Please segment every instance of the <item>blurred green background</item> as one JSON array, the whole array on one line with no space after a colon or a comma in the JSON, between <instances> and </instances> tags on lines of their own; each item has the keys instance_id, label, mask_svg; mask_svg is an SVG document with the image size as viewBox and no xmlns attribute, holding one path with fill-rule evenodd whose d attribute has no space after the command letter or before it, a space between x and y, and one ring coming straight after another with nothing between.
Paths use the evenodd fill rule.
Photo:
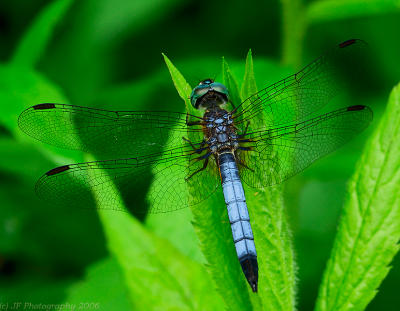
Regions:
<instances>
[{"instance_id":1,"label":"blurred green background","mask_svg":"<svg viewBox=\"0 0 400 311\"><path fill-rule=\"evenodd\" d=\"M345 96L333 105L364 104L373 107L375 119L373 125L352 143L323 159L286 184L285 201L291 223L298 266L298 310L311 310L314 305L323 271L331 250L339 215L346 195L346 184L362 151L363 144L382 114L391 88L400 81L400 6L398 1L298 1L293 0L219 1L207 2L172 0L90 0L73 2L62 19L57 22L50 40L29 72L10 65L20 40L30 28L35 18L52 1L38 0L0 1L0 111L2 115L0 129L0 302L23 301L54 303L76 300L96 301L100 299L85 296L85 287L94 282L99 286L98 293L107 293L122 306L111 305L108 310L124 310L129 304L129 298L121 276L113 270L112 274L101 265L109 259L103 231L95 211L60 210L44 205L34 195L34 183L40 175L55 166L77 161L82 157L79 153L49 148L24 136L16 127L18 114L26 107L43 102L58 102L120 110L161 110L182 111L183 103L177 95L161 55L165 52L193 86L202 78L220 76L221 56L225 57L239 78L243 72L244 58L249 48L253 51L258 86L273 82L296 70L338 43L350 38L361 38L368 42L369 48L358 60L367 74L348 85ZM400 259L397 255L392 270L367 310L399 310ZM174 240L174 228L158 228L150 223L147 228ZM184 245L196 244L196 238L187 224L188 232ZM182 215L166 217L181 219ZM114 296L107 292L112 289Z\"/></svg>"}]
</instances>

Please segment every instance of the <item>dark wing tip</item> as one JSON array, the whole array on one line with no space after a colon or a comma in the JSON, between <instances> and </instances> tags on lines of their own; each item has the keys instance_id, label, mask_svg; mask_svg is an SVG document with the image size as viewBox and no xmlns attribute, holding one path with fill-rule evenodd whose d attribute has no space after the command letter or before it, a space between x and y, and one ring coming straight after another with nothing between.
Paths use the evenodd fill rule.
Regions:
<instances>
[{"instance_id":1,"label":"dark wing tip","mask_svg":"<svg viewBox=\"0 0 400 311\"><path fill-rule=\"evenodd\" d=\"M366 46L368 45L367 42L361 39L350 39L343 42L338 45L339 48L345 48L353 45L356 44L360 46Z\"/></svg>"},{"instance_id":2,"label":"dark wing tip","mask_svg":"<svg viewBox=\"0 0 400 311\"><path fill-rule=\"evenodd\" d=\"M43 104L38 104L31 107L35 110L40 110L53 109L55 108L55 104L53 103L41 103Z\"/></svg>"},{"instance_id":3,"label":"dark wing tip","mask_svg":"<svg viewBox=\"0 0 400 311\"><path fill-rule=\"evenodd\" d=\"M352 45L358 41L357 39L351 39L347 40L339 44L340 49L341 48L344 48L348 46Z\"/></svg>"},{"instance_id":4,"label":"dark wing tip","mask_svg":"<svg viewBox=\"0 0 400 311\"><path fill-rule=\"evenodd\" d=\"M366 109L366 106L362 105L353 105L355 106L351 106L347 107L347 111L358 111Z\"/></svg>"},{"instance_id":5,"label":"dark wing tip","mask_svg":"<svg viewBox=\"0 0 400 311\"><path fill-rule=\"evenodd\" d=\"M68 170L70 169L70 166L69 165L65 165L63 166L57 167L53 169L52 169L45 174L46 176L50 176L55 175Z\"/></svg>"}]
</instances>

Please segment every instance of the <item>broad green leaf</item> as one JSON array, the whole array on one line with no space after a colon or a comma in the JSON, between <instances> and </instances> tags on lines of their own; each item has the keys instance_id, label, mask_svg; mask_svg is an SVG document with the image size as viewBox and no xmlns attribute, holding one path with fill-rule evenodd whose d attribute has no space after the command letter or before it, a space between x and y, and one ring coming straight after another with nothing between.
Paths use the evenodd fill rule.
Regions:
<instances>
[{"instance_id":1,"label":"broad green leaf","mask_svg":"<svg viewBox=\"0 0 400 311\"><path fill-rule=\"evenodd\" d=\"M191 260L182 254L166 240L158 237L144 228L142 224L126 212L117 213L103 210L101 203L97 198L103 194L94 192L94 196L98 204L100 217L108 243L108 247L119 263L122 268L130 295L134 310L197 310L205 309L210 302L219 310L221 305L219 296L210 289L210 280L203 266ZM115 188L109 192L110 201L121 202L119 191ZM126 209L121 204L117 209Z\"/></svg>"},{"instance_id":2,"label":"broad green leaf","mask_svg":"<svg viewBox=\"0 0 400 311\"><path fill-rule=\"evenodd\" d=\"M309 23L314 23L327 21L353 18L365 16L372 16L374 15L400 11L400 0L371 0L367 1L363 0L348 0L344 1L336 0L320 0L311 2L306 11L306 17Z\"/></svg>"},{"instance_id":3,"label":"broad green leaf","mask_svg":"<svg viewBox=\"0 0 400 311\"><path fill-rule=\"evenodd\" d=\"M192 208L192 212L194 216L193 224L197 235L200 242L200 246L207 261L206 267L214 280L218 291L224 300L226 305L229 306L229 310L253 310L250 295L256 295L251 290L244 276L237 257L233 241L232 234L224 200L222 193L222 189L217 189L218 193L210 198L205 202Z\"/></svg>"},{"instance_id":4,"label":"broad green leaf","mask_svg":"<svg viewBox=\"0 0 400 311\"><path fill-rule=\"evenodd\" d=\"M166 239L183 254L200 263L205 263L205 259L200 249L198 239L196 235L192 223L193 217L189 208L183 209L171 213L153 214L148 215L146 219L146 227L159 236Z\"/></svg>"},{"instance_id":5,"label":"broad green leaf","mask_svg":"<svg viewBox=\"0 0 400 311\"><path fill-rule=\"evenodd\" d=\"M199 206L192 207L192 212L194 216L194 225L204 254L208 262L208 267L216 283L218 291L222 294L225 301L233 310L259 309L262 305L267 310L294 310L294 267L293 252L290 240L290 234L282 203L281 191L277 189L255 192L250 189L246 189L247 196L255 236L259 243L260 285L258 294L252 293L245 279L237 258L235 251L225 205L221 191ZM241 98L246 98L257 91L256 82L254 76L251 53L249 52L247 59ZM234 95L237 84L226 62L223 59L223 82L234 86ZM187 98L189 92L185 93L185 89L183 88L178 91L182 98ZM259 208L263 205L273 208ZM266 236L269 243L263 243Z\"/></svg>"},{"instance_id":6,"label":"broad green leaf","mask_svg":"<svg viewBox=\"0 0 400 311\"><path fill-rule=\"evenodd\" d=\"M109 257L90 266L86 271L84 279L72 285L67 291L68 294L65 300L64 305L76 306L76 309L97 310L133 310L129 295L129 292L125 284L125 280L120 267L115 259ZM66 307L65 310L70 309Z\"/></svg>"},{"instance_id":7,"label":"broad green leaf","mask_svg":"<svg viewBox=\"0 0 400 311\"><path fill-rule=\"evenodd\" d=\"M399 249L400 229L400 199L399 195L400 185L400 125L398 121L400 117L400 83L392 90L386 111L374 133L368 142L349 185L349 195L345 204L342 217L329 261L323 277L315 310L321 311L334 310L364 310L376 294L379 286L390 270L389 264Z\"/></svg>"},{"instance_id":8,"label":"broad green leaf","mask_svg":"<svg viewBox=\"0 0 400 311\"><path fill-rule=\"evenodd\" d=\"M252 306L249 298L248 287L237 258L233 241L228 217L221 189L217 189L218 194L212 196L201 204L196 205L191 208L193 215L193 224L200 243L200 247L207 261L207 268L215 282L215 286L229 308L229 310L251 310ZM186 102L190 95L191 90L185 79L166 57L166 62L179 95ZM188 189L189 194L195 193L192 189Z\"/></svg>"},{"instance_id":9,"label":"broad green leaf","mask_svg":"<svg viewBox=\"0 0 400 311\"><path fill-rule=\"evenodd\" d=\"M57 24L63 17L73 2L73 0L58 0L50 3L35 19L33 23L29 28L27 32L19 43L12 59L13 64L19 66L34 67L42 55L52 35Z\"/></svg>"},{"instance_id":10,"label":"broad green leaf","mask_svg":"<svg viewBox=\"0 0 400 311\"><path fill-rule=\"evenodd\" d=\"M245 185L246 199L248 204L258 257L259 269L259 296L265 310L281 310L283 311L295 309L295 278L294 273L295 269L293 249L289 227L284 208L281 187L271 187L257 191ZM245 73L242 88L242 101L257 92L256 80L254 75L253 62L251 51L249 51L246 61ZM251 122L248 129L251 131Z\"/></svg>"},{"instance_id":11,"label":"broad green leaf","mask_svg":"<svg viewBox=\"0 0 400 311\"><path fill-rule=\"evenodd\" d=\"M284 311L291 310L295 310L295 296L296 292L295 283L295 270L294 252L292 242L291 233L283 202L282 191L280 187L261 189L255 192L252 188L245 186L246 197L258 256L259 272L259 295L264 310L279 310Z\"/></svg>"},{"instance_id":12,"label":"broad green leaf","mask_svg":"<svg viewBox=\"0 0 400 311\"><path fill-rule=\"evenodd\" d=\"M220 309L221 304L218 297L210 286L211 281L208 277L207 273L202 266L183 255L166 240L156 237L153 233L149 232L136 220L126 213L115 213L111 215L104 211L99 211L108 241L109 248L116 257L122 267L134 306L134 310L167 310L171 309L188 310L194 310L205 309L209 302L216 306L216 310Z\"/></svg>"}]
</instances>

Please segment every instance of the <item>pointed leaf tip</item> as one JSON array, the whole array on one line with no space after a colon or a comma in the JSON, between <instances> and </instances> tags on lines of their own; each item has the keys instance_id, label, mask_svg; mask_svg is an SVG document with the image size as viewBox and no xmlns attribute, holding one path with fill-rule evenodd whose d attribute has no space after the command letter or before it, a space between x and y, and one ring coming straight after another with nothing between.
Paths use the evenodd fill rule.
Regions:
<instances>
[{"instance_id":1,"label":"pointed leaf tip","mask_svg":"<svg viewBox=\"0 0 400 311\"><path fill-rule=\"evenodd\" d=\"M238 83L235 77L231 71L229 66L225 58L223 56L222 59L222 83L227 87L229 91L229 95L230 99L234 105L235 106L240 104L241 100L239 88Z\"/></svg>"},{"instance_id":2,"label":"pointed leaf tip","mask_svg":"<svg viewBox=\"0 0 400 311\"><path fill-rule=\"evenodd\" d=\"M190 96L192 89L190 85L189 85L184 77L180 72L173 64L169 58L163 53L162 53L165 62L169 71L175 87L178 92L179 96L185 101L186 111L192 113L196 113L192 110L195 109L191 106L190 101Z\"/></svg>"},{"instance_id":3,"label":"pointed leaf tip","mask_svg":"<svg viewBox=\"0 0 400 311\"><path fill-rule=\"evenodd\" d=\"M243 101L253 94L257 93L257 88L256 81L254 73L253 63L252 52L250 48L249 50L246 58L245 73L243 83L241 91L242 101Z\"/></svg>"}]
</instances>

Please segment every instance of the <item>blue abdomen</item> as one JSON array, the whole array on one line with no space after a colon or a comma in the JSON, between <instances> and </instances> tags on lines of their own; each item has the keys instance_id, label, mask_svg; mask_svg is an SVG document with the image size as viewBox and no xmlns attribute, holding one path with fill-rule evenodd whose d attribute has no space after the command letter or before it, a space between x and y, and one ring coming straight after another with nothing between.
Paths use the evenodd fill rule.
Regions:
<instances>
[{"instance_id":1,"label":"blue abdomen","mask_svg":"<svg viewBox=\"0 0 400 311\"><path fill-rule=\"evenodd\" d=\"M254 292L257 291L258 274L257 255L248 211L243 187L240 178L234 155L228 152L218 155L218 162L221 175L222 187L227 208L237 255L242 267L244 273Z\"/></svg>"}]
</instances>

